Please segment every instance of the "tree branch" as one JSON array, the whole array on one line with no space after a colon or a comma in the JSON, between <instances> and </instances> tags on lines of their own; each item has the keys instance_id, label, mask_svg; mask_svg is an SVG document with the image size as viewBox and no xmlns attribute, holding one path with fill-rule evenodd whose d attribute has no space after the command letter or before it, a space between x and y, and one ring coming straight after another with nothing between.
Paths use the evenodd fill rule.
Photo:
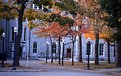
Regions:
<instances>
[{"instance_id":1,"label":"tree branch","mask_svg":"<svg viewBox=\"0 0 121 76\"><path fill-rule=\"evenodd\" d=\"M11 9L15 9L19 12L21 11L16 7L11 7Z\"/></svg>"},{"instance_id":2,"label":"tree branch","mask_svg":"<svg viewBox=\"0 0 121 76\"><path fill-rule=\"evenodd\" d=\"M17 0L18 3L24 4L26 2L22 0Z\"/></svg>"}]
</instances>

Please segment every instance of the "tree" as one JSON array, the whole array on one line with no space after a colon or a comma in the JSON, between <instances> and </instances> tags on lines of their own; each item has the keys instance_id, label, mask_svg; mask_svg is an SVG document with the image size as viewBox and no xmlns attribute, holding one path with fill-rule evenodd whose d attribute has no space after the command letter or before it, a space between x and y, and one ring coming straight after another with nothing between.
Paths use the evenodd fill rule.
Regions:
<instances>
[{"instance_id":1,"label":"tree","mask_svg":"<svg viewBox=\"0 0 121 76\"><path fill-rule=\"evenodd\" d=\"M107 49L108 55L108 63L110 63L110 43L114 41L113 40L112 36L115 32L116 34L116 30L111 28L106 25L102 26L99 30L100 30L99 35L99 39L104 39L107 43L108 51ZM88 38L89 37L93 40L95 40L95 34L93 29L92 28L94 27L90 27L88 30L88 32L84 33L85 38ZM105 31L105 32L104 33L104 31Z\"/></svg>"},{"instance_id":2,"label":"tree","mask_svg":"<svg viewBox=\"0 0 121 76\"><path fill-rule=\"evenodd\" d=\"M82 12L83 9L81 9L79 3L80 5L80 2L76 2L73 0L63 0L63 1L57 4L61 9L67 11L72 15L74 20L75 20L75 24L73 26L77 27L79 28L75 30L78 31L81 29L82 23L81 25L82 20L81 22L82 18L81 17L82 13L79 12ZM82 33L78 34L79 39L78 43L77 47L78 45L78 61L81 62L82 62L82 45L81 34ZM73 41L72 40L72 42L73 42Z\"/></svg>"},{"instance_id":3,"label":"tree","mask_svg":"<svg viewBox=\"0 0 121 76\"><path fill-rule=\"evenodd\" d=\"M109 43L113 42L114 42L114 41L112 37L115 32L116 34L116 29L110 28L111 27L104 25L106 26L103 26L102 30L101 28L101 33L100 38L105 39L103 40L107 41L107 45L108 49L107 52L108 50L108 63L111 63L110 58L110 46L111 44ZM105 31L105 32L104 33L104 31Z\"/></svg>"},{"instance_id":4,"label":"tree","mask_svg":"<svg viewBox=\"0 0 121 76\"><path fill-rule=\"evenodd\" d=\"M88 0L84 0L80 1L81 5L80 3L81 7L80 8L84 10L81 12L85 17L86 17L90 19L91 17L92 19L91 24L90 22L88 26L91 25L93 25L94 29L93 27L93 30L95 34L95 40L96 38L95 45L95 64L98 65L99 63L98 49L99 39L99 27L103 25L99 24L101 23L100 19L101 21L100 16L101 12L100 7L98 1L99 0L92 0L86 1Z\"/></svg>"},{"instance_id":5,"label":"tree","mask_svg":"<svg viewBox=\"0 0 121 76\"><path fill-rule=\"evenodd\" d=\"M15 49L17 53L16 58L16 66L19 66L19 53L20 47L20 43L22 32L22 28L23 16L26 5L26 2L29 0L22 1L24 0L15 0L17 1L8 0L8 2L2 2L3 4L4 5L0 8L2 8L1 11L6 15L1 18L4 19L10 18L11 20L11 17L14 19L16 15L16 12L18 12L18 33L16 37L15 46L15 47L19 49ZM12 10L13 14L9 15L9 11L10 13ZM20 8L16 7L20 5Z\"/></svg>"},{"instance_id":6,"label":"tree","mask_svg":"<svg viewBox=\"0 0 121 76\"><path fill-rule=\"evenodd\" d=\"M12 12L14 13L12 15L13 17L11 18L15 19L13 18L18 17L18 33L16 37L15 46L17 54L16 57L16 66L19 66L19 57L20 43L22 34L22 30L23 24L22 25L23 20L27 18L28 17L24 18L24 12L26 7L27 9L27 6L26 6L29 1L30 0L9 0L6 2L4 2L0 3L4 6L0 7L0 10L6 15L4 16L3 17L0 13L0 17L1 15L2 17L2 19L6 17L7 16L9 16L8 13L13 10L16 10ZM30 2L34 3L32 2L36 1L38 0L36 0L34 0ZM7 7L8 8L3 9L5 8L3 7ZM18 14L15 13L16 11L17 13ZM40 2L42 1L37 1ZM47 0L46 2L48 2ZM4 9L5 11L3 11ZM42 3L43 5L43 2Z\"/></svg>"},{"instance_id":7,"label":"tree","mask_svg":"<svg viewBox=\"0 0 121 76\"><path fill-rule=\"evenodd\" d=\"M17 17L18 13L17 12L12 6L10 8L8 4L1 1L0 2L0 6L1 4L0 11L0 19L5 19L5 26L4 24L5 28L6 31L4 31L6 35L5 41L6 45L6 46L5 50L9 50L10 49L9 47L10 43L9 45L10 37L9 39L10 35L8 33L11 31L7 29L10 28L10 19L15 19L13 18ZM9 51L6 51L7 54ZM7 55L8 57L8 54Z\"/></svg>"},{"instance_id":8,"label":"tree","mask_svg":"<svg viewBox=\"0 0 121 76\"><path fill-rule=\"evenodd\" d=\"M55 39L58 39L59 42L59 49L58 49L58 53L59 53L59 64L60 64L60 39L62 39L62 37L64 37L67 34L67 29L69 29L69 26L68 25L64 25L64 26L60 25L58 22L52 22L50 25L45 26L42 28L38 28L37 31L33 32L39 36L41 36L41 37L50 37L50 38L55 38ZM52 59L51 62L53 62L53 55L51 53ZM52 39L50 41L52 46ZM51 48L53 47L51 46ZM51 50L52 51L52 49ZM52 52L51 52L52 53Z\"/></svg>"},{"instance_id":9,"label":"tree","mask_svg":"<svg viewBox=\"0 0 121 76\"><path fill-rule=\"evenodd\" d=\"M26 4L28 0L23 0L25 1L21 0L17 0L17 3L20 4L20 9L18 9L18 33L16 37L15 46L17 52L16 59L16 66L19 66L19 55L20 47L20 43L22 35L22 31L23 23L22 25L23 19L23 17L26 6Z\"/></svg>"},{"instance_id":10,"label":"tree","mask_svg":"<svg viewBox=\"0 0 121 76\"><path fill-rule=\"evenodd\" d=\"M121 0L114 0L116 1L112 0L100 0L100 4L101 4L103 10L109 13L110 15L108 20L109 22L108 26L112 27L113 28L117 28L117 33L113 36L115 36L115 40L117 41L117 47L116 60L116 65L117 67L121 67L121 48L120 50L121 44L121 32L120 34L121 30L121 18L120 13L121 15L121 9L120 11L121 5L120 7L121 3Z\"/></svg>"}]
</instances>

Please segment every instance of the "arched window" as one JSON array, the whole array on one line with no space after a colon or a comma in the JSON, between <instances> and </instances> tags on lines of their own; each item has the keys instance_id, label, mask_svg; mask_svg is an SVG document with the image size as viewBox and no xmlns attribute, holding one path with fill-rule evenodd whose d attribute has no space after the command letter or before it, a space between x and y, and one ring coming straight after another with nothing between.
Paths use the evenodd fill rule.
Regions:
<instances>
[{"instance_id":1,"label":"arched window","mask_svg":"<svg viewBox=\"0 0 121 76\"><path fill-rule=\"evenodd\" d=\"M33 45L33 53L37 53L37 42L34 42Z\"/></svg>"}]
</instances>

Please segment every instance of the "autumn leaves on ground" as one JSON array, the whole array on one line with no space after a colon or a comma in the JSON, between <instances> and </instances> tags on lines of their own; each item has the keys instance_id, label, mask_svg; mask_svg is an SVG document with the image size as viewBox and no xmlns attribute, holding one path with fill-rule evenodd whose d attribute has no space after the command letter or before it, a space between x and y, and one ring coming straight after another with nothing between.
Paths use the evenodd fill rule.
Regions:
<instances>
[{"instance_id":1,"label":"autumn leaves on ground","mask_svg":"<svg viewBox=\"0 0 121 76\"><path fill-rule=\"evenodd\" d=\"M74 62L74 64L73 66L71 61L64 61L64 66L62 67L68 68L81 69L82 69L86 70L87 68L87 63L86 63L82 62L84 63L80 62ZM113 63L109 64L106 62L100 62L100 64L98 65L93 64L95 63L90 63L90 68L91 70L100 69L108 69L115 68L115 64ZM60 66L61 68L62 64L58 64L58 61L54 61L53 63L49 62L48 61L47 65L56 66L56 67ZM40 62L40 64L47 64L45 63L47 62L44 61Z\"/></svg>"}]
</instances>

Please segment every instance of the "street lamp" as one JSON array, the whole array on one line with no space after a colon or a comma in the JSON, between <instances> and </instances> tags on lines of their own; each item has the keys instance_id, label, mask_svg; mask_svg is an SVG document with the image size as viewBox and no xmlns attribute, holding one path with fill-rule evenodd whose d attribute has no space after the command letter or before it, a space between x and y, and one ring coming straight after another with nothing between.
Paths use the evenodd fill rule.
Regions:
<instances>
[{"instance_id":1,"label":"street lamp","mask_svg":"<svg viewBox=\"0 0 121 76\"><path fill-rule=\"evenodd\" d=\"M64 38L62 38L63 49L62 52L62 66L63 66L64 54Z\"/></svg>"},{"instance_id":2,"label":"street lamp","mask_svg":"<svg viewBox=\"0 0 121 76\"><path fill-rule=\"evenodd\" d=\"M4 41L5 35L4 31L2 35L3 39L3 45L2 56L2 67L4 67L4 57L5 59L4 54Z\"/></svg>"},{"instance_id":3,"label":"street lamp","mask_svg":"<svg viewBox=\"0 0 121 76\"><path fill-rule=\"evenodd\" d=\"M16 44L15 46L16 40L16 33L18 32L18 28L16 27L14 27L14 53L13 62L13 66L12 70L16 70Z\"/></svg>"},{"instance_id":4,"label":"street lamp","mask_svg":"<svg viewBox=\"0 0 121 76\"><path fill-rule=\"evenodd\" d=\"M87 67L88 71L90 68L89 67L89 63L90 59L89 61L90 57L89 58L90 54L91 44L90 40L92 39L88 38L87 41L88 39L87 46L87 53L88 57L87 62L88 60Z\"/></svg>"},{"instance_id":5,"label":"street lamp","mask_svg":"<svg viewBox=\"0 0 121 76\"><path fill-rule=\"evenodd\" d=\"M49 46L49 42L47 40L46 45L47 45L46 48L47 46L46 51L46 65L47 63L48 56Z\"/></svg>"}]
</instances>

